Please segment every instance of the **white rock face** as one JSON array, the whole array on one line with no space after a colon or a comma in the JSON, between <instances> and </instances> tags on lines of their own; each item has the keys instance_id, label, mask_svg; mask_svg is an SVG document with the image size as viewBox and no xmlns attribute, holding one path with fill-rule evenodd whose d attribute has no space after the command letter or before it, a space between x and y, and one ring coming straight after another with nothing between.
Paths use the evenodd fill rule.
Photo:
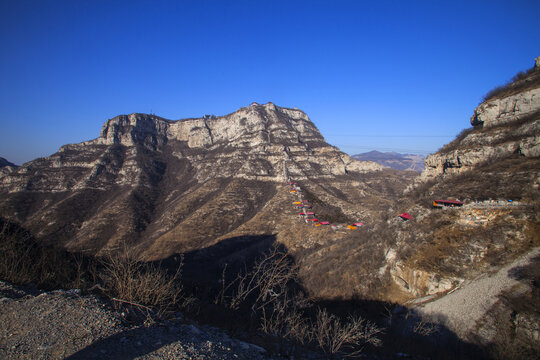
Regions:
<instances>
[{"instance_id":1,"label":"white rock face","mask_svg":"<svg viewBox=\"0 0 540 360\"><path fill-rule=\"evenodd\" d=\"M191 172L199 183L214 178L238 178L281 182L289 176L299 180L310 178L324 178L351 173L358 173L382 170L381 166L373 162L356 161L335 147L328 145L316 127L302 110L282 108L270 103L264 105L253 104L228 115L171 121L154 115L140 114L120 115L104 123L99 138L81 143L66 145L50 157L35 160L10 173L4 171L0 173L0 187L11 192L28 190L45 191L63 191L71 189L97 188L101 189L113 185L127 185L144 184L147 179L140 159L149 151L165 164L171 156L189 165ZM70 176L31 176L36 173L47 173L44 168L71 169Z\"/></svg>"},{"instance_id":2,"label":"white rock face","mask_svg":"<svg viewBox=\"0 0 540 360\"><path fill-rule=\"evenodd\" d=\"M500 99L489 100L479 105L475 110L474 114L471 118L471 123L473 126L477 124L482 124L484 128L489 128L518 121L518 120L540 110L540 88L530 90Z\"/></svg>"},{"instance_id":3,"label":"white rock face","mask_svg":"<svg viewBox=\"0 0 540 360\"><path fill-rule=\"evenodd\" d=\"M536 88L514 95L487 101L479 105L471 118L471 124L475 125L475 129L471 131L449 150L444 150L428 156L425 160L425 169L417 180L417 184L434 178L443 175L459 174L489 160L494 160L504 158L516 153L528 157L535 157L540 156L540 88Z\"/></svg>"},{"instance_id":4,"label":"white rock face","mask_svg":"<svg viewBox=\"0 0 540 360\"><path fill-rule=\"evenodd\" d=\"M299 179L335 176L353 172L379 171L381 167L375 163L356 161L334 147L328 145L318 130L302 110L282 108L270 103L263 105L253 104L226 116L210 117L173 121L141 114L133 114L126 116L120 116L110 120L104 125L100 138L96 139L97 144L119 144L130 146L142 142L154 149L161 149L166 143L178 142L183 144L184 150L174 153L179 158L188 158L197 171L197 177L201 182L217 176L251 179L283 181L286 173Z\"/></svg>"},{"instance_id":5,"label":"white rock face","mask_svg":"<svg viewBox=\"0 0 540 360\"><path fill-rule=\"evenodd\" d=\"M453 288L462 281L462 279L454 278L442 278L439 274L431 273L417 269L410 269L399 262L393 266L390 273L395 283L403 290L416 297L421 297L435 294L447 291Z\"/></svg>"}]
</instances>

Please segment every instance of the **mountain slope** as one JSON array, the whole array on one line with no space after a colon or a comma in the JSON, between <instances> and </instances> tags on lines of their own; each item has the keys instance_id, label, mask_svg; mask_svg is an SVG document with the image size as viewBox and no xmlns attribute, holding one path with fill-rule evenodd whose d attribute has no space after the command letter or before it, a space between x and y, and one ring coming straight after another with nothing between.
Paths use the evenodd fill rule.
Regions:
<instances>
[{"instance_id":1,"label":"mountain slope","mask_svg":"<svg viewBox=\"0 0 540 360\"><path fill-rule=\"evenodd\" d=\"M239 229L259 234L262 228L268 234L279 232L280 224L290 222L283 214L283 209L290 209L289 199L282 199L277 194L285 189L288 178L309 183L313 181L330 182L337 188L353 183L359 186L348 189L347 193L319 191L318 195L335 204L337 214L343 218L354 217L363 212L354 203L373 195L369 188L360 181L362 174L381 170L380 166L371 162L358 162L327 143L303 111L278 107L269 103L265 105L253 104L228 115L171 121L152 115L138 114L122 115L106 121L97 139L77 144L64 145L56 154L29 162L11 173L0 175L0 215L23 225L43 241L75 250L99 253L134 245L144 258L163 258L173 254L209 246ZM265 227L258 221L254 227L248 225L264 207L276 207L276 212L267 214L266 221L274 225Z\"/></svg>"},{"instance_id":2,"label":"mountain slope","mask_svg":"<svg viewBox=\"0 0 540 360\"><path fill-rule=\"evenodd\" d=\"M528 259L522 265L526 268L534 267L538 260L536 256L540 240L540 89L540 67L537 66L490 96L476 108L471 119L472 128L465 130L453 141L425 159L426 168L390 211L388 221L377 225L380 232L391 232L393 239L387 239L386 265L388 297L403 301L409 298L411 305L419 305L443 297L433 305L426 305L426 312L440 318L448 317L444 323L453 331L469 340L486 345L496 342L505 357L521 348L537 352L538 344L533 335L540 314L534 308L523 304L534 304L538 292L537 275L534 271L522 276L523 269L508 265L519 259ZM466 299L478 311L464 323L462 313L467 310L455 303L451 309L435 310L454 299ZM492 279L506 278L504 286L497 284L498 291L473 291L478 286L498 272L498 276ZM463 206L435 208L433 202L440 199L462 201ZM405 212L412 218L406 222L395 215ZM519 280L519 284L507 280L508 276ZM466 297L473 292L474 298Z\"/></svg>"}]
</instances>

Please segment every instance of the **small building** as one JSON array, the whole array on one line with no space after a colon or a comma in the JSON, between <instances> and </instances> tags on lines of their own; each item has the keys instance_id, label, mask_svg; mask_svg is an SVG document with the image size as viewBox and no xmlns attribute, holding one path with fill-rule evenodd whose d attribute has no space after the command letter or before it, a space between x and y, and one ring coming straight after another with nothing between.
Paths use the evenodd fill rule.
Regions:
<instances>
[{"instance_id":1,"label":"small building","mask_svg":"<svg viewBox=\"0 0 540 360\"><path fill-rule=\"evenodd\" d=\"M453 200L434 200L433 202L433 206L434 208L453 207L460 207L464 205L464 203L459 201Z\"/></svg>"},{"instance_id":2,"label":"small building","mask_svg":"<svg viewBox=\"0 0 540 360\"><path fill-rule=\"evenodd\" d=\"M402 218L402 219L406 221L412 219L412 216L409 214L404 212L404 213L399 214L398 216Z\"/></svg>"}]
</instances>

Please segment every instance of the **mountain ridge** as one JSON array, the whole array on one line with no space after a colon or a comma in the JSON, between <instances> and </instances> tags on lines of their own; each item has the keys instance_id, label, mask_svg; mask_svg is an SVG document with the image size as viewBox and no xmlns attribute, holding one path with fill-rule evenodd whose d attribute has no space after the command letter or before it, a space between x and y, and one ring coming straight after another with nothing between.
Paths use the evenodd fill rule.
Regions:
<instances>
[{"instance_id":1,"label":"mountain ridge","mask_svg":"<svg viewBox=\"0 0 540 360\"><path fill-rule=\"evenodd\" d=\"M225 116L208 116L174 121L147 114L120 115L105 122L98 138L77 144L63 145L56 154L29 162L9 174L0 174L0 215L23 225L44 241L76 251L98 253L115 250L127 245L138 248L143 257L161 258L180 252L211 245L254 220L267 233L279 232L283 224L290 224L291 213L276 210L268 216L273 225L268 226L255 215L270 203L279 202L282 209L288 200L277 195L286 190L287 178L305 182L317 196L326 199L328 211L338 218L357 218L366 211L350 204L376 195L375 191L360 181L362 174L381 171L383 167L372 162L360 162L326 143L317 128L302 110L283 108L269 103L264 105L253 104ZM262 234L256 226L247 226L245 231L253 235ZM371 182L387 181L372 178Z\"/></svg>"},{"instance_id":2,"label":"mountain ridge","mask_svg":"<svg viewBox=\"0 0 540 360\"><path fill-rule=\"evenodd\" d=\"M414 154L403 154L395 152L381 152L374 150L373 151L352 155L352 158L362 161L373 161L383 166L392 168L398 170L410 170L420 172L424 169L424 162L425 156Z\"/></svg>"}]
</instances>

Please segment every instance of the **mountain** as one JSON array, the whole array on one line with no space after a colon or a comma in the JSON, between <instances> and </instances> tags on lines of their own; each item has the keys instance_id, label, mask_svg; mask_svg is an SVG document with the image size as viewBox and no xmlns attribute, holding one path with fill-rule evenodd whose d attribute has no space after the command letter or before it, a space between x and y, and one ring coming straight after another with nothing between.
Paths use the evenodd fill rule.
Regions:
<instances>
[{"instance_id":1,"label":"mountain","mask_svg":"<svg viewBox=\"0 0 540 360\"><path fill-rule=\"evenodd\" d=\"M420 312L433 318L446 319L443 323L462 338L481 344L499 344L505 351L504 358L521 348L530 352L539 315L537 310L525 305L538 302L538 274L530 269L538 268L540 249L540 187L540 63L535 67L519 74L509 83L490 92L475 110L470 120L471 127L464 130L456 139L425 159L426 168L407 189L403 197L390 209L387 222L378 224L378 231L392 234L392 239L387 239L386 267L389 277L388 294L396 300L400 295ZM435 208L434 200L451 200L450 207ZM395 215L405 212L410 215L410 220L405 221Z\"/></svg>"},{"instance_id":2,"label":"mountain","mask_svg":"<svg viewBox=\"0 0 540 360\"><path fill-rule=\"evenodd\" d=\"M421 172L424 168L424 161L425 157L421 155L409 154L402 154L395 152L384 152L374 151L353 155L350 157L362 161L373 161L383 166L399 170L409 170Z\"/></svg>"},{"instance_id":3,"label":"mountain","mask_svg":"<svg viewBox=\"0 0 540 360\"><path fill-rule=\"evenodd\" d=\"M81 143L62 146L56 154L29 162L9 173L0 174L0 216L21 224L44 242L74 250L100 254L126 246L136 248L141 257L151 259L163 258L173 254L207 247L234 236L277 234L297 223L287 186L289 178L302 184L313 200L322 204L319 213L329 220L353 221L363 217L368 211L359 206L366 201L385 202L372 187L388 180L371 176L369 182L361 181L363 174L380 173L383 167L372 162L359 162L327 143L305 113L299 110L279 107L271 103L260 105L255 103L228 115L171 121L154 115L140 114L122 115L106 121L98 138ZM391 197L397 192L389 186L385 189ZM398 179L396 184L401 190L406 183Z\"/></svg>"},{"instance_id":4,"label":"mountain","mask_svg":"<svg viewBox=\"0 0 540 360\"><path fill-rule=\"evenodd\" d=\"M13 167L17 167L16 165L10 162L4 158L0 157L0 168L6 167L9 166Z\"/></svg>"}]
</instances>

